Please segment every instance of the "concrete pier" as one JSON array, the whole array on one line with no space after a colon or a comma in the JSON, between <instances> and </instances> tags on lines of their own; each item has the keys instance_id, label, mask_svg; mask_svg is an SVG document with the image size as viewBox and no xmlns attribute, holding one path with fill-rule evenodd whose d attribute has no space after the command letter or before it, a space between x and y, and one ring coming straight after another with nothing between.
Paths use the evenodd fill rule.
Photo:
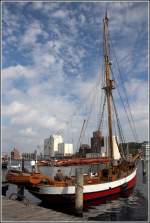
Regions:
<instances>
[{"instance_id":1,"label":"concrete pier","mask_svg":"<svg viewBox=\"0 0 150 223\"><path fill-rule=\"evenodd\" d=\"M2 222L5 221L74 221L82 221L82 218L80 218L73 216L60 212L50 209L45 208L31 204L29 206L25 206L22 202L14 200L10 200L7 198L3 196L2 197L2 215L1 213L2 218Z\"/></svg>"}]
</instances>

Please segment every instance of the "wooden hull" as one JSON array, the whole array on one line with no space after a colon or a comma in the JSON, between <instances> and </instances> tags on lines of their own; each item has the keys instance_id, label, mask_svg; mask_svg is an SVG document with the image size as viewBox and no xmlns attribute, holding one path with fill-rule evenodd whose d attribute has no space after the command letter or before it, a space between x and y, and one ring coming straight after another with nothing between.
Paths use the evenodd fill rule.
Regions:
<instances>
[{"instance_id":1,"label":"wooden hull","mask_svg":"<svg viewBox=\"0 0 150 223\"><path fill-rule=\"evenodd\" d=\"M118 194L120 194L125 195L127 191L132 189L135 186L136 182L136 168L130 175L121 179L111 182L103 183L88 185L84 185L83 193L84 201L88 201L93 200L99 198L104 198ZM31 187L33 186L27 188L31 193L43 201L51 202L51 203L55 202L55 203L65 199L74 201L75 193L75 186L57 187L46 185L36 185L35 187Z\"/></svg>"}]
</instances>

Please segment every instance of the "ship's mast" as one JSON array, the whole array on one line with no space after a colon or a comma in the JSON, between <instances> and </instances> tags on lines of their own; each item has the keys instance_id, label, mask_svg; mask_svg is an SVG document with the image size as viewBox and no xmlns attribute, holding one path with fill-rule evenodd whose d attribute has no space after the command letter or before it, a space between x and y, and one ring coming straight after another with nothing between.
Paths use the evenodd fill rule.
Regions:
<instances>
[{"instance_id":1,"label":"ship's mast","mask_svg":"<svg viewBox=\"0 0 150 223\"><path fill-rule=\"evenodd\" d=\"M112 133L112 90L114 87L114 81L110 79L110 67L111 65L109 56L109 52L108 29L108 21L109 21L107 16L107 12L106 10L106 14L103 20L103 34L104 34L103 38L104 56L105 75L105 86L104 88L106 93L107 101L108 116L108 120L109 138L109 144L110 156L112 159L113 155L113 150Z\"/></svg>"}]
</instances>

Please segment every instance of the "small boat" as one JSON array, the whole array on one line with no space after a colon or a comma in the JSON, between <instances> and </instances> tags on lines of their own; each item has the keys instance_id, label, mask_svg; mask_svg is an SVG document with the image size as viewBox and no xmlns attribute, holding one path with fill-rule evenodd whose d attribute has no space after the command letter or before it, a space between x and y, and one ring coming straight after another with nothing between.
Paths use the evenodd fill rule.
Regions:
<instances>
[{"instance_id":1,"label":"small boat","mask_svg":"<svg viewBox=\"0 0 150 223\"><path fill-rule=\"evenodd\" d=\"M42 160L37 162L37 166L49 166L50 164L50 162L45 160Z\"/></svg>"},{"instance_id":2,"label":"small boat","mask_svg":"<svg viewBox=\"0 0 150 223\"><path fill-rule=\"evenodd\" d=\"M19 164L17 165L9 165L8 167L11 171L11 169L14 170L20 170L21 169L21 165Z\"/></svg>"},{"instance_id":3,"label":"small boat","mask_svg":"<svg viewBox=\"0 0 150 223\"><path fill-rule=\"evenodd\" d=\"M101 162L102 163L108 163L110 162L110 158L106 157L100 157L98 158L77 158L65 160L58 160L53 163L53 165L57 167L63 166L67 166L82 165L97 164Z\"/></svg>"},{"instance_id":4,"label":"small boat","mask_svg":"<svg viewBox=\"0 0 150 223\"><path fill-rule=\"evenodd\" d=\"M30 172L26 169L22 170L24 171L14 169L14 170L12 169L8 171L6 177L6 181L7 179L8 183L17 184L15 185L20 185L20 184L25 186L28 185L32 185L32 186L37 184L47 182L51 183L51 178L39 172Z\"/></svg>"},{"instance_id":5,"label":"small boat","mask_svg":"<svg viewBox=\"0 0 150 223\"><path fill-rule=\"evenodd\" d=\"M20 170L15 169L12 169L8 170L6 177L6 178L9 183L18 184L24 184L29 183L29 177L32 175L29 173L23 172Z\"/></svg>"},{"instance_id":6,"label":"small boat","mask_svg":"<svg viewBox=\"0 0 150 223\"><path fill-rule=\"evenodd\" d=\"M3 169L7 169L8 161L7 157L6 156L2 156L1 159L2 170Z\"/></svg>"}]
</instances>

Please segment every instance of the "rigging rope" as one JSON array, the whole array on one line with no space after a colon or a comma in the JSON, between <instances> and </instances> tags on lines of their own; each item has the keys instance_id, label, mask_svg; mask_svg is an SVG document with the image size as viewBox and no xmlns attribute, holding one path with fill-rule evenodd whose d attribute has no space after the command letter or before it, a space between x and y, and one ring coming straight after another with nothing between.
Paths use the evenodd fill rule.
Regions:
<instances>
[{"instance_id":1,"label":"rigging rope","mask_svg":"<svg viewBox=\"0 0 150 223\"><path fill-rule=\"evenodd\" d=\"M114 100L113 95L111 95L114 109L116 117L116 119L118 127L119 135L122 143L124 142L125 144L125 141L122 128L121 125L118 114ZM121 151L122 149L121 154L124 159L124 151L122 145L123 144L120 144L121 146Z\"/></svg>"},{"instance_id":2,"label":"rigging rope","mask_svg":"<svg viewBox=\"0 0 150 223\"><path fill-rule=\"evenodd\" d=\"M135 123L131 110L131 106L130 106L128 98L126 89L124 85L124 81L121 73L120 68L117 57L115 51L114 46L113 48L113 44L110 37L110 41L112 46L112 52L114 53L114 57L115 57L118 70L118 72L123 88L123 92L124 90L127 105L129 110L128 110L131 117L131 120L133 124L134 133L135 137L135 140L139 141L138 138L138 136L136 130Z\"/></svg>"},{"instance_id":3,"label":"rigging rope","mask_svg":"<svg viewBox=\"0 0 150 223\"><path fill-rule=\"evenodd\" d=\"M101 129L103 118L104 110L106 102L106 95L105 93L104 103L103 104L102 111L100 117L100 121L98 129L99 131Z\"/></svg>"},{"instance_id":4,"label":"rigging rope","mask_svg":"<svg viewBox=\"0 0 150 223\"><path fill-rule=\"evenodd\" d=\"M98 85L95 86L97 87L95 87L92 99L92 104L91 102L90 110L88 116L86 120L84 120L84 123L83 123L81 131L78 142L76 149L76 152L79 148L77 147L82 144L82 141L85 134L85 132L87 128L91 114L92 114L93 108L94 107L93 104L95 101L97 89ZM73 168L71 167L70 171L70 175L71 175Z\"/></svg>"},{"instance_id":5,"label":"rigging rope","mask_svg":"<svg viewBox=\"0 0 150 223\"><path fill-rule=\"evenodd\" d=\"M126 108L125 103L124 105L123 99L121 95L121 93L119 89L119 87L117 87L117 90L122 104L126 115L131 129L131 131L135 140L137 139L136 136L135 132L133 127L129 116L128 111ZM113 78L115 79L114 72L113 74L112 68L110 68Z\"/></svg>"},{"instance_id":6,"label":"rigging rope","mask_svg":"<svg viewBox=\"0 0 150 223\"><path fill-rule=\"evenodd\" d=\"M84 127L85 125L85 127L82 132L83 132L82 136L81 137L81 142L82 144L82 140L85 134L85 132L89 123L89 120L91 116L93 109L94 106L93 105L95 101L96 95L96 90L98 89L95 89L95 91L93 95L93 103L91 103L91 105L89 113L86 121Z\"/></svg>"}]
</instances>

